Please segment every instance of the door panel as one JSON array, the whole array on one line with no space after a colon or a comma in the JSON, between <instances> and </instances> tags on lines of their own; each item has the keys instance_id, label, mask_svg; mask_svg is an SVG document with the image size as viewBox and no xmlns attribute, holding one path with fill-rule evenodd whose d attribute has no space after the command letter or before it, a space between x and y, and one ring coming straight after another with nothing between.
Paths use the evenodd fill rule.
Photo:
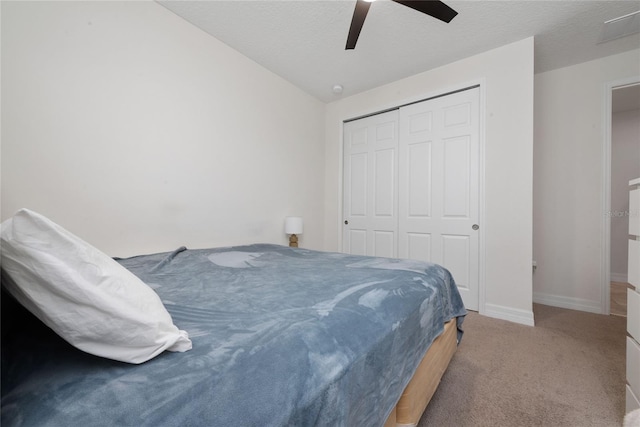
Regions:
<instances>
[{"instance_id":1,"label":"door panel","mask_svg":"<svg viewBox=\"0 0 640 427\"><path fill-rule=\"evenodd\" d=\"M400 109L399 150L399 226L398 230L399 248L398 257L417 259L438 263L449 269L458 285L466 307L473 310L478 310L479 260L479 235L472 227L479 222L479 89L476 88L410 105ZM429 239L417 237L429 235Z\"/></svg>"},{"instance_id":2,"label":"door panel","mask_svg":"<svg viewBox=\"0 0 640 427\"><path fill-rule=\"evenodd\" d=\"M344 124L344 177L343 248L346 253L375 256L397 257L397 228L398 190L397 181L398 111L391 111Z\"/></svg>"},{"instance_id":3,"label":"door panel","mask_svg":"<svg viewBox=\"0 0 640 427\"><path fill-rule=\"evenodd\" d=\"M448 106L443 109L444 121L443 125L445 129L448 129L463 125L467 125L471 124L471 102L463 102L457 104Z\"/></svg>"},{"instance_id":4,"label":"door panel","mask_svg":"<svg viewBox=\"0 0 640 427\"><path fill-rule=\"evenodd\" d=\"M426 260L431 259L431 234L425 233L408 232L406 241L407 245L406 251L408 259L421 260Z\"/></svg>"},{"instance_id":5,"label":"door panel","mask_svg":"<svg viewBox=\"0 0 640 427\"><path fill-rule=\"evenodd\" d=\"M394 257L396 252L394 249L395 239L396 233L388 231L380 231L376 230L373 232L374 236L374 246L373 255L377 257Z\"/></svg>"},{"instance_id":6,"label":"door panel","mask_svg":"<svg viewBox=\"0 0 640 427\"><path fill-rule=\"evenodd\" d=\"M348 239L345 239L346 247L346 252L355 255L366 255L366 230L360 229L353 229L353 228L349 230L349 234Z\"/></svg>"},{"instance_id":7,"label":"door panel","mask_svg":"<svg viewBox=\"0 0 640 427\"><path fill-rule=\"evenodd\" d=\"M375 151L375 186L374 215L377 217L390 217L394 215L396 211L395 202L395 177L396 169L395 148L391 149L386 149Z\"/></svg>"},{"instance_id":8,"label":"door panel","mask_svg":"<svg viewBox=\"0 0 640 427\"><path fill-rule=\"evenodd\" d=\"M470 213L469 210L469 198L470 188L473 184L469 179L469 172L470 152L471 146L468 135L456 138L450 138L443 141L444 151L443 168L444 172L443 191L443 216L450 218L455 217L468 218Z\"/></svg>"},{"instance_id":9,"label":"door panel","mask_svg":"<svg viewBox=\"0 0 640 427\"><path fill-rule=\"evenodd\" d=\"M471 242L469 236L453 235L442 235L442 264L447 266L447 267L456 281L458 287L467 290L471 277L470 264L469 259L471 250L470 246Z\"/></svg>"},{"instance_id":10,"label":"door panel","mask_svg":"<svg viewBox=\"0 0 640 427\"><path fill-rule=\"evenodd\" d=\"M380 120L384 120L384 122L379 122L373 126L375 126L376 139L375 140L376 144L383 143L390 143L394 145L397 143L397 136L396 131L397 123L394 121L389 121L389 118L385 117ZM379 116L372 120L377 123ZM395 111L394 114L398 114Z\"/></svg>"},{"instance_id":11,"label":"door panel","mask_svg":"<svg viewBox=\"0 0 640 427\"><path fill-rule=\"evenodd\" d=\"M408 146L407 160L408 164L409 185L407 197L408 197L408 217L429 217L431 214L431 143L427 142L412 144Z\"/></svg>"},{"instance_id":12,"label":"door panel","mask_svg":"<svg viewBox=\"0 0 640 427\"><path fill-rule=\"evenodd\" d=\"M350 166L350 180L351 184L350 193L350 211L351 215L363 216L366 215L367 197L367 157L366 153L355 153L349 158Z\"/></svg>"}]
</instances>

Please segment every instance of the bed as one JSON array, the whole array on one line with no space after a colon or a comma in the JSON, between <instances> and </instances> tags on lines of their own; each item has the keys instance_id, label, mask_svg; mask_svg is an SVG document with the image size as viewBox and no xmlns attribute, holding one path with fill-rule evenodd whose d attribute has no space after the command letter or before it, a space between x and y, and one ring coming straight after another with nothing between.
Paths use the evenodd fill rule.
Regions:
<instances>
[{"instance_id":1,"label":"bed","mask_svg":"<svg viewBox=\"0 0 640 427\"><path fill-rule=\"evenodd\" d=\"M156 292L177 326L188 332L194 348L184 352L163 352L142 364L130 364L89 354L72 347L8 295L2 292L2 404L1 421L3 426L313 426L367 426L416 425L454 351L462 333L460 328L466 312L449 271L437 265L415 261L367 257L263 244L244 246L189 250L183 247L170 252L116 260ZM3 283L11 279L3 272Z\"/></svg>"}]
</instances>

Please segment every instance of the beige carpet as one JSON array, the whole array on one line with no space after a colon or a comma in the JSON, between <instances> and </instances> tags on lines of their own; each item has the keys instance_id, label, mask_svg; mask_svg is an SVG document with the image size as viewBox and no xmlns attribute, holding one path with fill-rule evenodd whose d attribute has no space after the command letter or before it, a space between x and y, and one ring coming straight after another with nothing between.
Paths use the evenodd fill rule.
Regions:
<instances>
[{"instance_id":1,"label":"beige carpet","mask_svg":"<svg viewBox=\"0 0 640 427\"><path fill-rule=\"evenodd\" d=\"M626 318L600 315L539 305L534 305L536 327L530 327L490 318L470 312L464 323L465 335L440 385L419 424L420 427L435 426L621 426L624 414L625 398L625 354Z\"/></svg>"}]
</instances>

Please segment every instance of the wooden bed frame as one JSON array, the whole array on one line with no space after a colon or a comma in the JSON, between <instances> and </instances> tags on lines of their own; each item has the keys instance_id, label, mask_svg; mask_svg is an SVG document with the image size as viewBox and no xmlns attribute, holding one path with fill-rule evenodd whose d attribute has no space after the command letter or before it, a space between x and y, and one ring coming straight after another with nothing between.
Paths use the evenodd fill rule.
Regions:
<instances>
[{"instance_id":1,"label":"wooden bed frame","mask_svg":"<svg viewBox=\"0 0 640 427\"><path fill-rule=\"evenodd\" d=\"M385 423L383 427L403 427L416 426L434 393L445 371L457 348L457 330L456 319L452 319L445 324L443 333L436 338L428 350L401 396L397 404Z\"/></svg>"}]
</instances>

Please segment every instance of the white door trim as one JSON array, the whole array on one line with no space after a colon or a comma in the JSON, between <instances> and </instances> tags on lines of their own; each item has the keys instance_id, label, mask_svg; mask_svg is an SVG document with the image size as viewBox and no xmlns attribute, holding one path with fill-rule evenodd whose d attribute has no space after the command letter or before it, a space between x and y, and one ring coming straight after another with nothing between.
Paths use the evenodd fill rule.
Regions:
<instances>
[{"instance_id":1,"label":"white door trim","mask_svg":"<svg viewBox=\"0 0 640 427\"><path fill-rule=\"evenodd\" d=\"M479 82L479 141L479 223L481 226L479 230L479 273L478 300L479 314L487 315L485 284L485 271L486 253L485 238L487 231L487 223L485 213L485 153L486 115L485 117L486 105L485 80L483 77Z\"/></svg>"},{"instance_id":2,"label":"white door trim","mask_svg":"<svg viewBox=\"0 0 640 427\"><path fill-rule=\"evenodd\" d=\"M611 138L612 126L612 91L617 88L638 84L640 83L640 76L634 76L605 83L603 92L603 133L602 156L603 161L602 166L603 173L602 178L602 208L603 218L601 238L601 301L600 312L606 315L610 315L610 288L611 276L610 268L611 209L611 170L612 142Z\"/></svg>"},{"instance_id":3,"label":"white door trim","mask_svg":"<svg viewBox=\"0 0 640 427\"><path fill-rule=\"evenodd\" d=\"M342 216L343 210L344 182L343 178L344 168L343 160L344 148L344 122L349 121L355 118L369 115L385 111L405 105L449 93L454 92L475 86L479 86L479 112L480 116L479 145L480 152L479 163L479 196L480 200L479 213L479 272L478 295L478 313L487 315L486 300L486 240L487 230L485 192L486 136L486 79L482 77L438 90L421 94L374 108L369 111L364 111L360 114L344 117L339 123L340 129L339 133L340 137L339 157L338 162L340 173L338 180L337 205L338 209L337 228L338 246L342 252L344 245L342 231L343 220Z\"/></svg>"}]
</instances>

